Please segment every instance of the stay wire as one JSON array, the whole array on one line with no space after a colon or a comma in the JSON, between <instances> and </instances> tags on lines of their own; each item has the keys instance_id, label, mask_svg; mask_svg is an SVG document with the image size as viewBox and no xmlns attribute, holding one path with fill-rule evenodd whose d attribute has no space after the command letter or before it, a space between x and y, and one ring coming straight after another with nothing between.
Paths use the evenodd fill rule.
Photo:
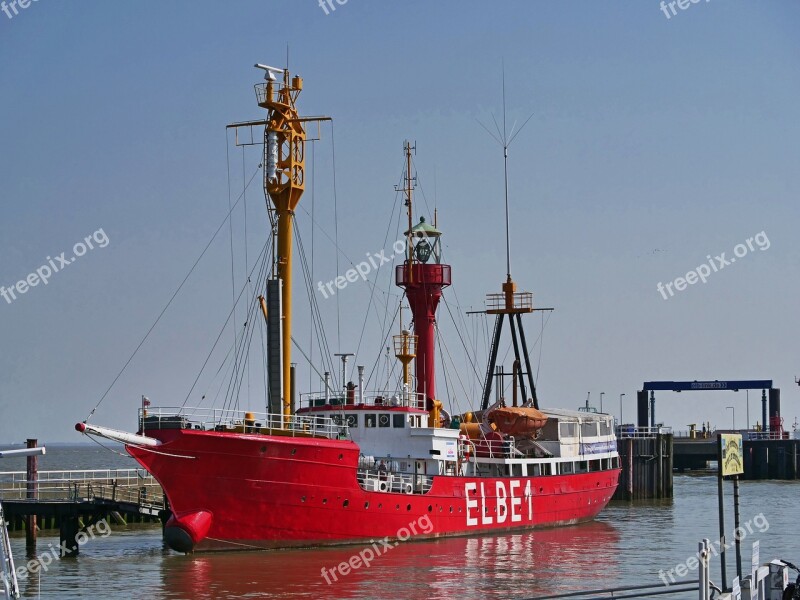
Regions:
<instances>
[{"instance_id":1,"label":"stay wire","mask_svg":"<svg viewBox=\"0 0 800 600\"><path fill-rule=\"evenodd\" d=\"M332 156L333 182L334 211L335 243L338 250L339 247L338 224L338 201L336 179L336 161L335 148L334 125L331 120L331 134ZM337 319L337 349L341 353L341 333L340 310L339 294L336 295ZM340 275L339 255L337 251L336 258L336 270L337 280Z\"/></svg>"},{"instance_id":2,"label":"stay wire","mask_svg":"<svg viewBox=\"0 0 800 600\"><path fill-rule=\"evenodd\" d=\"M150 335L170 306L210 247L236 207L241 199L240 195L218 227L191 268L147 332L95 406L90 412L85 421L87 423L105 399ZM257 168L253 175L248 182L247 187L248 187L259 170Z\"/></svg>"},{"instance_id":3,"label":"stay wire","mask_svg":"<svg viewBox=\"0 0 800 600\"><path fill-rule=\"evenodd\" d=\"M238 297L227 317L211 349L189 391L181 407L184 408L199 379L208 363L232 316L236 305L247 287L246 285L242 287ZM270 240L268 239L263 248L259 256L263 255L270 244ZM254 271L259 262L258 260L254 265L253 269Z\"/></svg>"},{"instance_id":4,"label":"stay wire","mask_svg":"<svg viewBox=\"0 0 800 600\"><path fill-rule=\"evenodd\" d=\"M313 284L303 242L299 230L296 219L294 225L295 238L297 241L298 252L303 276L303 280L305 284L311 310L316 314L316 318L312 323L312 332L317 332L318 343L320 347L322 361L331 374L335 372L332 359L329 345L317 299L314 293Z\"/></svg>"},{"instance_id":5,"label":"stay wire","mask_svg":"<svg viewBox=\"0 0 800 600\"><path fill-rule=\"evenodd\" d=\"M367 309L367 316L364 320L356 350L354 363L357 363L360 350L364 336L368 320L368 316L373 306L374 294L377 285L372 285ZM386 248L393 221L391 217L388 222L383 244L383 247ZM398 204L400 193L398 189L395 194L395 200L390 214L394 214ZM376 307L375 311L376 317L380 324L380 315L379 317ZM377 284L378 275L376 274L375 279ZM388 310L388 300L386 306Z\"/></svg>"},{"instance_id":6,"label":"stay wire","mask_svg":"<svg viewBox=\"0 0 800 600\"><path fill-rule=\"evenodd\" d=\"M236 292L235 279L234 256L233 218L228 220L229 226L230 250L231 282L231 298L234 303L233 324L234 344L235 346L237 333L236 318ZM228 131L226 128L226 153L228 198L229 210L231 210L231 173L229 151L229 138Z\"/></svg>"},{"instance_id":7,"label":"stay wire","mask_svg":"<svg viewBox=\"0 0 800 600\"><path fill-rule=\"evenodd\" d=\"M246 313L246 319L240 339L237 332L237 341L234 356L234 371L228 386L229 395L226 393L226 402L224 407L233 410L238 410L241 385L244 375L247 370L244 365L240 365L241 360L247 360L252 334L255 329L252 325L252 319L259 301L257 297L253 295L248 309ZM263 257L261 261L258 276L259 281L266 278L266 253L262 251L259 257ZM250 288L250 273L242 290Z\"/></svg>"},{"instance_id":8,"label":"stay wire","mask_svg":"<svg viewBox=\"0 0 800 600\"><path fill-rule=\"evenodd\" d=\"M386 332L386 334L381 344L381 349L385 345L387 341L395 322L397 319L399 311L397 311L391 324L389 328ZM368 387L371 381L380 360L380 352L378 357L373 365L369 376L367 380L366 387Z\"/></svg>"}]
</instances>

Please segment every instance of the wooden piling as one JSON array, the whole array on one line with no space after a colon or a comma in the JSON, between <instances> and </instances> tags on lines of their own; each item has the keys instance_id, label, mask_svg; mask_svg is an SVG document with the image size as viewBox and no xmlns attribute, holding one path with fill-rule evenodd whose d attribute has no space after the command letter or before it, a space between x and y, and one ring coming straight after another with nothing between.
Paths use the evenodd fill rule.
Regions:
<instances>
[{"instance_id":1,"label":"wooden piling","mask_svg":"<svg viewBox=\"0 0 800 600\"><path fill-rule=\"evenodd\" d=\"M61 557L76 556L79 554L79 545L77 541L77 537L80 530L79 521L77 511L70 514L62 514L61 523L59 530L60 544L60 549Z\"/></svg>"},{"instance_id":2,"label":"wooden piling","mask_svg":"<svg viewBox=\"0 0 800 600\"><path fill-rule=\"evenodd\" d=\"M26 490L26 497L29 501L38 499L38 456L34 455L27 457L27 464L26 477L27 481ZM35 551L37 540L37 518L35 514L26 515L25 521L26 531L26 549ZM37 439L27 439L27 448L36 448L38 444Z\"/></svg>"},{"instance_id":3,"label":"wooden piling","mask_svg":"<svg viewBox=\"0 0 800 600\"><path fill-rule=\"evenodd\" d=\"M663 433L659 432L639 437L627 437L618 441L618 448L622 470L618 487L613 499L635 500L644 499L672 498L673 493L673 478L672 474L673 460L673 438L671 433Z\"/></svg>"},{"instance_id":4,"label":"wooden piling","mask_svg":"<svg viewBox=\"0 0 800 600\"><path fill-rule=\"evenodd\" d=\"M778 439L763 439L759 440L744 440L745 467L744 478L751 480L777 479L782 480L794 480L800 477L797 456L800 444L800 440Z\"/></svg>"}]
</instances>

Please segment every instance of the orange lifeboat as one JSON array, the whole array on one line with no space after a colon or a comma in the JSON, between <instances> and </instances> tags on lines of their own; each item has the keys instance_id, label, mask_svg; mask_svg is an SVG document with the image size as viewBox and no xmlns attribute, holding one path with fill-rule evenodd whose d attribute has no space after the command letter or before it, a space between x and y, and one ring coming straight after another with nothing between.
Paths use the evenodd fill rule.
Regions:
<instances>
[{"instance_id":1,"label":"orange lifeboat","mask_svg":"<svg viewBox=\"0 0 800 600\"><path fill-rule=\"evenodd\" d=\"M543 428L547 421L548 417L538 410L531 407L501 407L493 410L487 415L487 420L496 426L497 430L505 434L513 436L529 436Z\"/></svg>"}]
</instances>

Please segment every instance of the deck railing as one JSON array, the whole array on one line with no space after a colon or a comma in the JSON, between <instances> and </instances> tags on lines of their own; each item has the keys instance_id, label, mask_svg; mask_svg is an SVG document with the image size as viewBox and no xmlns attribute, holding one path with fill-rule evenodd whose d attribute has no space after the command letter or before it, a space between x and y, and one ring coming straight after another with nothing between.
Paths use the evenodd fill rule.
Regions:
<instances>
[{"instance_id":1,"label":"deck railing","mask_svg":"<svg viewBox=\"0 0 800 600\"><path fill-rule=\"evenodd\" d=\"M364 490L412 494L425 494L432 488L433 477L429 475L408 473L401 473L377 469L358 469L357 476L359 484Z\"/></svg>"},{"instance_id":2,"label":"deck railing","mask_svg":"<svg viewBox=\"0 0 800 600\"><path fill-rule=\"evenodd\" d=\"M285 430L286 434L291 436L308 435L324 436L333 439L349 439L349 431L346 424L340 424L327 417L310 415L293 415L286 417L281 414L223 409L178 407L150 407L139 410L140 430L175 429L190 429L206 431L212 431L252 433L265 433L271 430Z\"/></svg>"},{"instance_id":3,"label":"deck railing","mask_svg":"<svg viewBox=\"0 0 800 600\"><path fill-rule=\"evenodd\" d=\"M366 406L391 408L396 407L409 407L421 410L426 410L425 395L413 392L393 391L365 391L361 397L356 389L350 393L338 391L334 394L329 394L327 398L325 394L320 392L300 394L300 408L307 408L323 406L329 404L338 408L347 409L348 406Z\"/></svg>"}]
</instances>

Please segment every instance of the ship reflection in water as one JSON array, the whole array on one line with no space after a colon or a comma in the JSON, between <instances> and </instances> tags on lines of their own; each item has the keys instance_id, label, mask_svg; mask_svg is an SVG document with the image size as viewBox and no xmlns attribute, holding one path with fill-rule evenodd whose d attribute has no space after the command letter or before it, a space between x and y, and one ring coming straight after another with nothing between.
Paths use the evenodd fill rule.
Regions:
<instances>
[{"instance_id":1,"label":"ship reflection in water","mask_svg":"<svg viewBox=\"0 0 800 600\"><path fill-rule=\"evenodd\" d=\"M427 599L442 598L529 597L536 594L603 587L600 576L608 582L619 578L620 534L614 526L600 521L581 525L495 536L449 538L430 542L400 543L389 550L376 540L375 545L314 549L171 556L162 563L163 598L394 598ZM371 562L369 567L352 560L359 568L349 569L343 564L360 555ZM381 554L370 560L369 548L376 555L375 547Z\"/></svg>"}]
</instances>

